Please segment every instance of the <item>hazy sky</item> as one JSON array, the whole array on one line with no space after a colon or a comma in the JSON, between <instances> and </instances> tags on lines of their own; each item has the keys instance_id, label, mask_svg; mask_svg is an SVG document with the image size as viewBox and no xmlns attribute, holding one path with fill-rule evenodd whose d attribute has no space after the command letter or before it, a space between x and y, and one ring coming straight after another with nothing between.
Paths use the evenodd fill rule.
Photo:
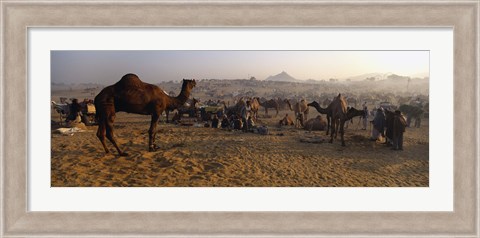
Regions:
<instances>
[{"instance_id":1,"label":"hazy sky","mask_svg":"<svg viewBox=\"0 0 480 238\"><path fill-rule=\"evenodd\" d=\"M246 78L253 76L261 81L271 75L275 75L285 71L293 77L299 79L325 79L334 78L343 79L368 73L394 73L400 75L410 76L429 72L429 51L424 51L51 51L51 71L52 81L56 83L90 83L113 84L127 73L136 73L144 82L157 83L161 81L180 80L184 78L207 79L233 79Z\"/></svg>"}]
</instances>

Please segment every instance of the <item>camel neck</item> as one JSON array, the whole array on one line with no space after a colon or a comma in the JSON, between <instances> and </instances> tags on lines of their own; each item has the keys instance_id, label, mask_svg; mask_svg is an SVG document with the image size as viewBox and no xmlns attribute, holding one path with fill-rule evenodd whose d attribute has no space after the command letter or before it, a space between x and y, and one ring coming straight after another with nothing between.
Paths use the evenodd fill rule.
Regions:
<instances>
[{"instance_id":1,"label":"camel neck","mask_svg":"<svg viewBox=\"0 0 480 238\"><path fill-rule=\"evenodd\" d=\"M175 105L180 106L182 105L188 100L190 93L186 86L186 84L185 82L182 86L182 87L181 91L177 97L172 97L171 99Z\"/></svg>"},{"instance_id":2,"label":"camel neck","mask_svg":"<svg viewBox=\"0 0 480 238\"><path fill-rule=\"evenodd\" d=\"M294 109L293 109L289 100L286 101L286 102L289 107L289 108L292 112Z\"/></svg>"},{"instance_id":3,"label":"camel neck","mask_svg":"<svg viewBox=\"0 0 480 238\"><path fill-rule=\"evenodd\" d=\"M315 106L318 112L319 110L320 113L324 113L324 115L327 111L327 109L325 108L323 108L319 105L315 105Z\"/></svg>"}]
</instances>

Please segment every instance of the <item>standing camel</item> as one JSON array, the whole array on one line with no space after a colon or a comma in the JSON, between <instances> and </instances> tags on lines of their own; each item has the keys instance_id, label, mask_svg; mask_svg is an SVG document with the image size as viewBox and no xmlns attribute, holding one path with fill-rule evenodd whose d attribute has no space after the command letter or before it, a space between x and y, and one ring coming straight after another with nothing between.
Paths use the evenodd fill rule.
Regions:
<instances>
[{"instance_id":1,"label":"standing camel","mask_svg":"<svg viewBox=\"0 0 480 238\"><path fill-rule=\"evenodd\" d=\"M307 120L307 117L309 112L309 108L307 105L307 104L306 100L302 99L301 101L296 103L292 108L292 106L288 99L285 99L285 101L290 109L290 110L295 112L296 121L295 124L296 127L300 127L298 121L302 127L305 120Z\"/></svg>"},{"instance_id":2,"label":"standing camel","mask_svg":"<svg viewBox=\"0 0 480 238\"><path fill-rule=\"evenodd\" d=\"M311 106L315 108L318 112L322 114L326 114L327 119L327 123L326 136L327 134L328 136L331 123L332 111L330 105L326 108L322 108L318 102L314 101L306 105L309 106Z\"/></svg>"},{"instance_id":3,"label":"standing camel","mask_svg":"<svg viewBox=\"0 0 480 238\"><path fill-rule=\"evenodd\" d=\"M364 116L365 114L366 113L362 110L359 110L353 107L349 107L347 110L347 120L350 121L350 124L353 124L353 118L359 116ZM346 127L348 127L348 123L347 122Z\"/></svg>"},{"instance_id":4,"label":"standing camel","mask_svg":"<svg viewBox=\"0 0 480 238\"><path fill-rule=\"evenodd\" d=\"M423 118L424 111L423 109L417 106L402 104L404 105L400 105L399 110L407 115L407 127L411 127L410 126L411 119L415 119L415 127L419 128L420 126L422 116Z\"/></svg>"},{"instance_id":5,"label":"standing camel","mask_svg":"<svg viewBox=\"0 0 480 238\"><path fill-rule=\"evenodd\" d=\"M176 97L172 97L168 95L161 89L155 85L142 82L136 74L126 74L116 83L105 88L96 96L94 101L96 109L96 115L99 126L97 132L97 136L100 140L104 148L106 153L110 153L105 144L105 135L114 146L122 157L128 155L118 147L113 134L113 125L115 117L115 113L121 111L138 114L147 115L151 115L151 120L150 127L148 131L149 135L149 151L155 151L157 148L155 144L156 128L159 118L163 111L174 108L177 108L184 104L188 98L192 89L196 86L195 80L190 80L184 79L180 94Z\"/></svg>"},{"instance_id":6,"label":"standing camel","mask_svg":"<svg viewBox=\"0 0 480 238\"><path fill-rule=\"evenodd\" d=\"M259 101L259 105L265 108L265 114L268 115L268 109L271 108L275 109L276 110L276 114L275 117L277 117L279 112L279 105L277 101L273 99L270 99L270 100L263 102L263 103Z\"/></svg>"},{"instance_id":7,"label":"standing camel","mask_svg":"<svg viewBox=\"0 0 480 238\"><path fill-rule=\"evenodd\" d=\"M251 111L253 115L253 119L256 121L257 120L258 112L258 111L260 107L259 98L257 97L255 97L250 100Z\"/></svg>"},{"instance_id":8,"label":"standing camel","mask_svg":"<svg viewBox=\"0 0 480 238\"><path fill-rule=\"evenodd\" d=\"M332 112L331 137L329 143L333 143L333 139L336 134L338 129L337 125L339 125L339 127L341 138L342 146L345 146L344 135L344 125L346 120L348 119L347 114L347 103L343 96L342 97L340 93L338 96L334 98L334 99L329 106L330 107L331 107Z\"/></svg>"},{"instance_id":9,"label":"standing camel","mask_svg":"<svg viewBox=\"0 0 480 238\"><path fill-rule=\"evenodd\" d=\"M228 107L224 102L224 108L225 112L228 116L235 115L240 115L241 111L244 106L246 106L248 100L250 103L250 107L249 112L251 112L253 118L256 120L258 112L259 106L260 106L259 102L257 98L253 98L249 100L244 99L246 98L241 98L234 106Z\"/></svg>"}]
</instances>

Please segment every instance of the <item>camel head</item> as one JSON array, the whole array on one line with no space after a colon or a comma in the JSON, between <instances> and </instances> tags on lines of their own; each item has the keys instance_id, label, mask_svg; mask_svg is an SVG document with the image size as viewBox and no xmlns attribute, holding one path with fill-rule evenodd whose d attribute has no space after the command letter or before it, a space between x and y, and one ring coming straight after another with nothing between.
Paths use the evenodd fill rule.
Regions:
<instances>
[{"instance_id":1,"label":"camel head","mask_svg":"<svg viewBox=\"0 0 480 238\"><path fill-rule=\"evenodd\" d=\"M189 91L190 91L196 86L196 82L195 79L183 79L182 90L185 89Z\"/></svg>"},{"instance_id":2,"label":"camel head","mask_svg":"<svg viewBox=\"0 0 480 238\"><path fill-rule=\"evenodd\" d=\"M319 103L315 101L312 102L307 104L307 106L308 106L317 107L315 108L320 107Z\"/></svg>"}]
</instances>

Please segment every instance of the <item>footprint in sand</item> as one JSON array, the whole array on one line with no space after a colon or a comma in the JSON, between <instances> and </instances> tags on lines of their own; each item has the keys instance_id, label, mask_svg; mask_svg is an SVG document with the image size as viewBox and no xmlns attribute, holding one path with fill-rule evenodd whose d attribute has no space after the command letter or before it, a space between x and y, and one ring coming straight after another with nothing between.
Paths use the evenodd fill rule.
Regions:
<instances>
[{"instance_id":1,"label":"footprint in sand","mask_svg":"<svg viewBox=\"0 0 480 238\"><path fill-rule=\"evenodd\" d=\"M202 176L198 175L193 175L195 176L191 176L190 179L191 180L197 180L206 179Z\"/></svg>"},{"instance_id":2,"label":"footprint in sand","mask_svg":"<svg viewBox=\"0 0 480 238\"><path fill-rule=\"evenodd\" d=\"M159 167L163 168L172 166L173 164L174 163L164 158L159 158L154 161L158 163Z\"/></svg>"},{"instance_id":3,"label":"footprint in sand","mask_svg":"<svg viewBox=\"0 0 480 238\"><path fill-rule=\"evenodd\" d=\"M220 163L214 162L210 163L204 165L204 170L207 171L213 170L220 169L224 168L224 165Z\"/></svg>"}]
</instances>

